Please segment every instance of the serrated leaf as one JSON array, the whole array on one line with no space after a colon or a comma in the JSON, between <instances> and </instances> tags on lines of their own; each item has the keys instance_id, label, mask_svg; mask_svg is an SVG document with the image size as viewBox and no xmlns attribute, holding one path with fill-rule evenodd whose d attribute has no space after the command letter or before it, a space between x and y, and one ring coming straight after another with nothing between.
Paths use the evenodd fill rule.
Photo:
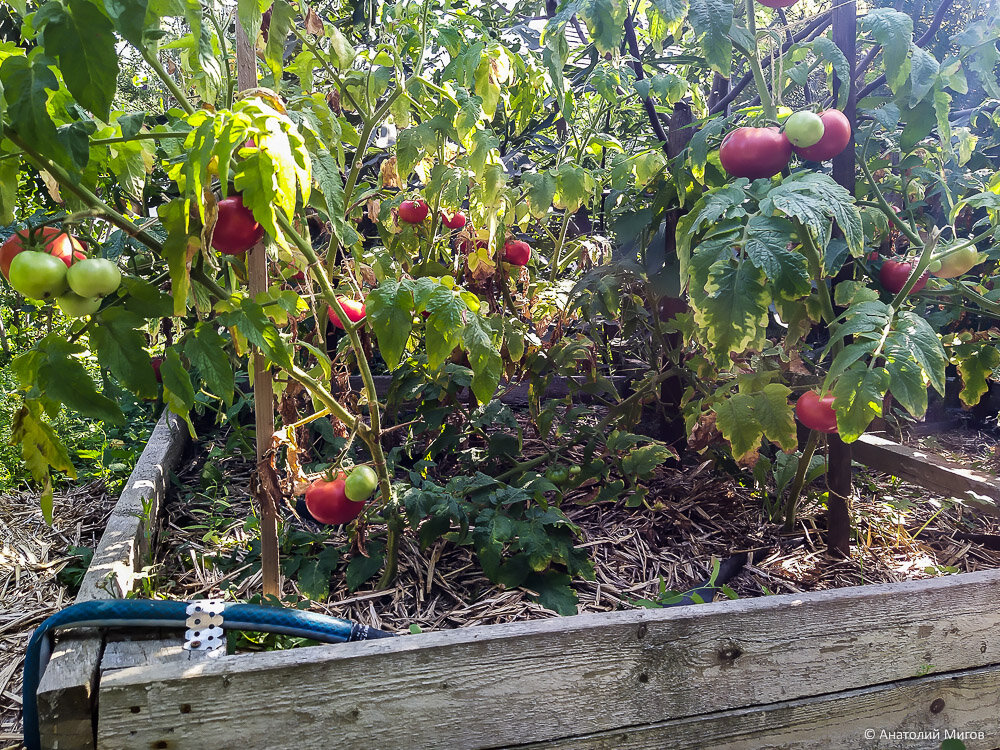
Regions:
<instances>
[{"instance_id":1,"label":"serrated leaf","mask_svg":"<svg viewBox=\"0 0 1000 750\"><path fill-rule=\"evenodd\" d=\"M435 145L436 138L429 124L423 123L416 126L404 129L398 133L396 142L397 170L401 179L405 182L409 177L413 169Z\"/></svg>"},{"instance_id":2,"label":"serrated leaf","mask_svg":"<svg viewBox=\"0 0 1000 750\"><path fill-rule=\"evenodd\" d=\"M887 356L910 359L918 365L937 392L944 396L945 389L946 367L948 362L947 357L938 334L924 318L911 311L903 311L897 315L894 328L887 337L884 350Z\"/></svg>"},{"instance_id":3,"label":"serrated leaf","mask_svg":"<svg viewBox=\"0 0 1000 750\"><path fill-rule=\"evenodd\" d=\"M572 213L576 212L581 205L588 204L594 188L594 180L589 171L575 164L565 162L558 168L556 176L556 190L552 201L556 207Z\"/></svg>"},{"instance_id":4,"label":"serrated leaf","mask_svg":"<svg viewBox=\"0 0 1000 750\"><path fill-rule=\"evenodd\" d=\"M966 344L957 347L952 357L962 381L962 387L959 396L963 404L970 407L976 405L989 389L988 381L994 371L1000 364L1000 353L995 346L984 344Z\"/></svg>"},{"instance_id":5,"label":"serrated leaf","mask_svg":"<svg viewBox=\"0 0 1000 750\"><path fill-rule=\"evenodd\" d=\"M698 334L703 335L718 367L729 367L731 353L741 353L751 348L759 348L764 342L768 320L767 312L770 301L763 272L748 261L732 261L723 259L711 265L705 290L706 296L695 310L696 322L705 329Z\"/></svg>"},{"instance_id":6,"label":"serrated leaf","mask_svg":"<svg viewBox=\"0 0 1000 750\"><path fill-rule=\"evenodd\" d=\"M502 360L498 351L494 344L492 334L478 315L470 318L462 334L462 345L467 354L474 376L470 386L479 403L487 403L494 397L502 372Z\"/></svg>"},{"instance_id":7,"label":"serrated leaf","mask_svg":"<svg viewBox=\"0 0 1000 750\"><path fill-rule=\"evenodd\" d=\"M142 43L143 32L145 25L147 10L147 0L104 0L103 5L112 21L117 32L125 39L137 47Z\"/></svg>"},{"instance_id":8,"label":"serrated leaf","mask_svg":"<svg viewBox=\"0 0 1000 750\"><path fill-rule=\"evenodd\" d=\"M905 66L911 47L913 28L913 19L905 13L889 8L873 8L860 19L862 31L870 32L883 48L887 81L895 94L905 81L908 72Z\"/></svg>"},{"instance_id":9,"label":"serrated leaf","mask_svg":"<svg viewBox=\"0 0 1000 750\"><path fill-rule=\"evenodd\" d=\"M37 363L37 386L46 398L57 401L84 416L117 424L124 423L124 416L116 403L98 392L92 379L78 356L83 353L83 347L69 342L54 334L50 334L37 345L43 356Z\"/></svg>"},{"instance_id":10,"label":"serrated leaf","mask_svg":"<svg viewBox=\"0 0 1000 750\"><path fill-rule=\"evenodd\" d=\"M22 458L35 482L42 482L48 479L50 469L64 472L72 478L76 479L76 472L67 451L50 425L44 419L41 401L27 398L22 407L13 414L9 444L19 446Z\"/></svg>"},{"instance_id":11,"label":"serrated leaf","mask_svg":"<svg viewBox=\"0 0 1000 750\"><path fill-rule=\"evenodd\" d=\"M717 417L716 424L725 439L730 442L734 458L738 460L751 452L759 446L764 430L754 413L754 398L748 394L736 393L728 398L715 402L714 407Z\"/></svg>"},{"instance_id":12,"label":"serrated leaf","mask_svg":"<svg viewBox=\"0 0 1000 750\"><path fill-rule=\"evenodd\" d=\"M913 416L919 418L926 412L928 400L927 389L921 368L907 357L899 357L894 353L887 353L885 358L886 362L885 366L890 378L889 383L889 389L894 399L900 404Z\"/></svg>"},{"instance_id":13,"label":"serrated leaf","mask_svg":"<svg viewBox=\"0 0 1000 750\"><path fill-rule=\"evenodd\" d=\"M354 591L376 575L381 569L384 563L385 547L381 542L369 541L366 548L367 556L359 555L352 557L347 566L345 580L349 591Z\"/></svg>"},{"instance_id":14,"label":"serrated leaf","mask_svg":"<svg viewBox=\"0 0 1000 750\"><path fill-rule=\"evenodd\" d=\"M830 64L840 81L850 81L850 66L844 54L832 39L825 36L819 36L811 44L812 51L818 59ZM846 106L849 86L840 86L836 106L839 110Z\"/></svg>"},{"instance_id":15,"label":"serrated leaf","mask_svg":"<svg viewBox=\"0 0 1000 750\"><path fill-rule=\"evenodd\" d=\"M936 58L928 52L915 45L911 45L911 58L910 81L911 85L910 100L910 106L914 107L929 93L936 83L939 74L940 66Z\"/></svg>"},{"instance_id":16,"label":"serrated leaf","mask_svg":"<svg viewBox=\"0 0 1000 750\"><path fill-rule=\"evenodd\" d=\"M157 386L149 355L145 350L145 335L138 330L146 321L133 313L118 307L109 307L100 314L100 323L90 328L91 347L96 352L100 365L108 370L123 384L139 398L154 398L157 393Z\"/></svg>"},{"instance_id":17,"label":"serrated leaf","mask_svg":"<svg viewBox=\"0 0 1000 750\"><path fill-rule=\"evenodd\" d=\"M648 479L652 477L655 469L669 459L678 457L676 453L668 446L660 443L652 443L640 447L632 448L622 461L622 468L627 476Z\"/></svg>"},{"instance_id":18,"label":"serrated leaf","mask_svg":"<svg viewBox=\"0 0 1000 750\"><path fill-rule=\"evenodd\" d=\"M366 316L377 338L381 355L390 369L394 369L399 363L412 330L414 303L412 293L394 281L385 281L369 294L366 300Z\"/></svg>"},{"instance_id":19,"label":"serrated leaf","mask_svg":"<svg viewBox=\"0 0 1000 750\"><path fill-rule=\"evenodd\" d=\"M618 50L623 42L625 17L628 12L627 3L623 0L589 0L581 7L580 15L586 24L599 53L603 54Z\"/></svg>"},{"instance_id":20,"label":"serrated leaf","mask_svg":"<svg viewBox=\"0 0 1000 750\"><path fill-rule=\"evenodd\" d=\"M190 416L190 412L194 405L195 399L195 392L188 372L181 360L177 350L173 347L168 347L160 368L163 387L163 395L164 401L173 413L184 419L188 426L192 438L197 437Z\"/></svg>"},{"instance_id":21,"label":"serrated leaf","mask_svg":"<svg viewBox=\"0 0 1000 750\"><path fill-rule=\"evenodd\" d=\"M787 386L777 383L770 383L754 395L753 411L755 419L762 427L766 438L775 443L785 451L792 451L797 444L795 420L793 414L793 409L788 399L791 391Z\"/></svg>"},{"instance_id":22,"label":"serrated leaf","mask_svg":"<svg viewBox=\"0 0 1000 750\"><path fill-rule=\"evenodd\" d=\"M862 253L864 238L863 227L860 214L851 193L835 182L829 175L812 172L797 172L769 191L766 198L760 204L762 214L777 210L787 215L798 219L810 229L822 246L828 234L830 221L835 220L843 232L847 243L852 252Z\"/></svg>"},{"instance_id":23,"label":"serrated leaf","mask_svg":"<svg viewBox=\"0 0 1000 750\"><path fill-rule=\"evenodd\" d=\"M535 173L531 173L523 175L523 181L528 188L526 196L531 214L537 218L545 216L550 211L557 186L555 176L549 171Z\"/></svg>"},{"instance_id":24,"label":"serrated leaf","mask_svg":"<svg viewBox=\"0 0 1000 750\"><path fill-rule=\"evenodd\" d=\"M578 611L578 596L571 586L571 578L568 574L551 571L541 574L532 575L525 581L525 585L538 593L537 600L542 606L564 616L576 615Z\"/></svg>"},{"instance_id":25,"label":"serrated leaf","mask_svg":"<svg viewBox=\"0 0 1000 750\"><path fill-rule=\"evenodd\" d=\"M235 377L227 351L227 344L211 324L200 321L184 342L184 354L196 369L210 391L221 398L228 405L232 404L234 395Z\"/></svg>"},{"instance_id":26,"label":"serrated leaf","mask_svg":"<svg viewBox=\"0 0 1000 750\"><path fill-rule=\"evenodd\" d=\"M45 13L39 12L37 18L45 21L41 29L46 50L57 56L66 86L80 104L105 122L109 119L110 108L116 91L119 66L112 23L96 6L87 0L67 0L64 4L53 2L46 3Z\"/></svg>"},{"instance_id":27,"label":"serrated leaf","mask_svg":"<svg viewBox=\"0 0 1000 750\"><path fill-rule=\"evenodd\" d=\"M49 91L55 92L59 90L59 84L50 67L55 65L54 61L44 56L40 48L36 48L27 57L9 56L0 66L0 79L7 107L6 114L13 128L41 152L67 166L71 163L69 154L60 139L48 109Z\"/></svg>"},{"instance_id":28,"label":"serrated leaf","mask_svg":"<svg viewBox=\"0 0 1000 750\"><path fill-rule=\"evenodd\" d=\"M710 66L722 76L728 77L733 62L732 44L729 35L733 20L733 3L728 0L691 0L688 17Z\"/></svg>"},{"instance_id":29,"label":"serrated leaf","mask_svg":"<svg viewBox=\"0 0 1000 750\"><path fill-rule=\"evenodd\" d=\"M744 249L753 264L763 270L777 294L786 299L796 299L807 295L813 290L805 257L800 253L792 252L786 249L795 227L785 219L757 215L750 218L746 228Z\"/></svg>"},{"instance_id":30,"label":"serrated leaf","mask_svg":"<svg viewBox=\"0 0 1000 750\"><path fill-rule=\"evenodd\" d=\"M849 444L861 436L875 417L881 416L883 400L888 389L890 380L889 373L883 368L871 368L860 366L845 372L837 381L833 389L834 399L834 407L837 417L838 432L843 440Z\"/></svg>"}]
</instances>

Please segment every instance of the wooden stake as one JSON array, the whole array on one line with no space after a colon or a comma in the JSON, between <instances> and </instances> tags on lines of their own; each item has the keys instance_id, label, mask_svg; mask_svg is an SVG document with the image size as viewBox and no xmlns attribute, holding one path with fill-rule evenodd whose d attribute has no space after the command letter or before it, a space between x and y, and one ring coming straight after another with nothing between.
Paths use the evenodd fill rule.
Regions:
<instances>
[{"instance_id":1,"label":"wooden stake","mask_svg":"<svg viewBox=\"0 0 1000 750\"><path fill-rule=\"evenodd\" d=\"M277 511L275 500L259 481L255 479L252 483L252 490L261 512L260 526L263 594L267 596L280 596L281 587L280 582L277 525ZM270 448L274 425L273 383L271 373L265 359L260 352L255 351L253 356L256 435L256 454L258 462L264 459ZM252 43L246 34L241 24L236 21L237 82L240 90L255 88L257 84L256 54ZM247 254L249 291L252 296L268 289L267 259L263 244L258 244Z\"/></svg>"},{"instance_id":2,"label":"wooden stake","mask_svg":"<svg viewBox=\"0 0 1000 750\"><path fill-rule=\"evenodd\" d=\"M833 39L848 60L849 72L848 81L842 81L835 75L834 94L838 94L842 86L848 86L847 102L843 110L852 126L851 140L843 152L833 159L833 179L853 195L855 188L855 153L854 132L856 125L856 90L852 83L856 64L856 48L857 16L856 3L852 1L834 5L833 13ZM850 500L852 496L851 447L843 442L837 435L831 435L829 442L828 484L829 491L828 508L828 549L830 553L843 557L849 556L851 523Z\"/></svg>"}]
</instances>

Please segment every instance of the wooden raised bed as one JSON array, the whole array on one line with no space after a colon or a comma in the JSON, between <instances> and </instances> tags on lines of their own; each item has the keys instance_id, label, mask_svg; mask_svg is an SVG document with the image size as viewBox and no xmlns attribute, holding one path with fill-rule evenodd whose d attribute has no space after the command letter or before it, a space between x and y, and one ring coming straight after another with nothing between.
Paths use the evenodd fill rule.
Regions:
<instances>
[{"instance_id":1,"label":"wooden raised bed","mask_svg":"<svg viewBox=\"0 0 1000 750\"><path fill-rule=\"evenodd\" d=\"M88 639L64 638L59 652L67 664L92 663L94 672L49 667L42 684L42 735L47 748L237 748L241 750L316 747L392 749L533 747L625 749L696 748L940 748L942 740L958 736L969 750L1000 749L1000 571L982 571L927 580L655 610L623 611L410 635L394 639L202 659L180 649L180 639L108 642L96 663ZM972 490L980 508L996 510L997 479L868 435L855 448L856 459L953 495ZM120 568L142 564L134 553ZM87 674L86 691L71 682ZM53 704L52 694L77 698ZM107 565L103 545L95 559Z\"/></svg>"}]
</instances>

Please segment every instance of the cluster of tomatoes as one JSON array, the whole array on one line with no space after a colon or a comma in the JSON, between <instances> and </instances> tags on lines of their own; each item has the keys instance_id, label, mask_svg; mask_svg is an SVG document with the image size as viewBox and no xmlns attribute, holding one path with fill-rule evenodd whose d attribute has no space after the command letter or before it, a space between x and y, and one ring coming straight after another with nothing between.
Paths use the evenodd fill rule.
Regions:
<instances>
[{"instance_id":1,"label":"cluster of tomatoes","mask_svg":"<svg viewBox=\"0 0 1000 750\"><path fill-rule=\"evenodd\" d=\"M321 523L331 525L345 524L357 518L363 510L365 503L375 490L378 484L378 477L370 466L363 465L355 467L349 474L341 471L316 480L310 484L305 493L305 505L312 518Z\"/></svg>"},{"instance_id":2,"label":"cluster of tomatoes","mask_svg":"<svg viewBox=\"0 0 1000 750\"><path fill-rule=\"evenodd\" d=\"M0 246L0 272L15 291L31 299L48 300L52 298L67 317L80 317L92 314L100 308L103 298L118 290L122 277L116 263L103 258L89 258L82 243L61 229L45 226L35 230L15 233Z\"/></svg>"},{"instance_id":3,"label":"cluster of tomatoes","mask_svg":"<svg viewBox=\"0 0 1000 750\"><path fill-rule=\"evenodd\" d=\"M793 152L803 160L817 162L831 159L846 148L851 138L851 124L841 110L828 109L817 114L809 111L800 111L788 116L782 129L775 126L761 127L741 127L727 134L721 144L719 153L722 166L732 176L753 179L768 178L778 174L788 165Z\"/></svg>"},{"instance_id":4,"label":"cluster of tomatoes","mask_svg":"<svg viewBox=\"0 0 1000 750\"><path fill-rule=\"evenodd\" d=\"M429 214L428 204L421 199L403 201L398 210L398 217L400 221L410 224L419 224L426 220ZM526 266L531 256L531 247L526 241L512 239L505 242L504 247L504 261L515 266ZM463 211L449 212L441 211L442 224L449 229L456 230L466 227L467 223L467 218ZM457 249L463 252L468 252L473 249L472 243L460 238L456 243ZM475 248L488 246L486 241L479 239L474 242Z\"/></svg>"}]
</instances>

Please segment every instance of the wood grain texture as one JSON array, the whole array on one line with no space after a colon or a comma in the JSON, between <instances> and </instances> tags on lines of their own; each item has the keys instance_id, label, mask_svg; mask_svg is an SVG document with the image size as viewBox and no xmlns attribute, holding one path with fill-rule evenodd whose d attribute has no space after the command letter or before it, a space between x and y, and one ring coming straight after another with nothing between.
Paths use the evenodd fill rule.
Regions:
<instances>
[{"instance_id":1,"label":"wood grain texture","mask_svg":"<svg viewBox=\"0 0 1000 750\"><path fill-rule=\"evenodd\" d=\"M176 464L189 438L186 426L178 417L164 410L135 466L115 507L83 580L76 602L98 599L119 598L132 591L150 551L160 507L166 492L169 472ZM44 747L85 750L94 746L94 710L93 703L102 639L94 630L79 630L60 637L39 685L38 696L41 738Z\"/></svg>"},{"instance_id":2,"label":"wood grain texture","mask_svg":"<svg viewBox=\"0 0 1000 750\"><path fill-rule=\"evenodd\" d=\"M854 459L870 468L887 473L944 495L959 498L986 513L1000 516L1000 477L975 470L947 460L930 452L904 446L876 435L864 434L854 444Z\"/></svg>"},{"instance_id":3,"label":"wood grain texture","mask_svg":"<svg viewBox=\"0 0 1000 750\"><path fill-rule=\"evenodd\" d=\"M1000 570L930 580L656 610L627 611L431 633L386 640L225 657L190 666L171 664L120 670L102 679L99 704L99 748L150 747L161 741L171 748L241 748L320 747L334 737L338 748L357 748L494 747L539 742L874 686L891 681L1000 664Z\"/></svg>"},{"instance_id":4,"label":"wood grain texture","mask_svg":"<svg viewBox=\"0 0 1000 750\"><path fill-rule=\"evenodd\" d=\"M839 749L864 750L938 750L946 738L960 736L968 750L996 750L1000 745L1000 668L992 667L896 682L880 686L752 708L717 713L603 733L572 737L538 744L515 746L522 750L545 747L550 750L781 750Z\"/></svg>"}]
</instances>

